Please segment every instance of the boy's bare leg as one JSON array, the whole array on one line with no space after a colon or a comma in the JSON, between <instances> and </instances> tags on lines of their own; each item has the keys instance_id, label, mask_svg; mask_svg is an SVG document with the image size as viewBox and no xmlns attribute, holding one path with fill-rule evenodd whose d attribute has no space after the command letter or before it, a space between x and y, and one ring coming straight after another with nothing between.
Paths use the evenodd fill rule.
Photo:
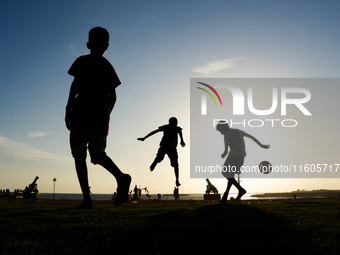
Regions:
<instances>
[{"instance_id":1,"label":"boy's bare leg","mask_svg":"<svg viewBox=\"0 0 340 255\"><path fill-rule=\"evenodd\" d=\"M158 163L157 159L155 159L151 165L150 168L151 173L155 168Z\"/></svg>"},{"instance_id":2,"label":"boy's bare leg","mask_svg":"<svg viewBox=\"0 0 340 255\"><path fill-rule=\"evenodd\" d=\"M91 209L93 208L90 192L88 180L88 175L86 162L86 158L75 158L75 165L78 178L83 195L83 203L76 208Z\"/></svg>"},{"instance_id":3,"label":"boy's bare leg","mask_svg":"<svg viewBox=\"0 0 340 255\"><path fill-rule=\"evenodd\" d=\"M242 199L241 198L246 192L246 190L237 182L235 178L231 178L229 179L228 180L228 184L226 192L221 201L226 201L227 199L228 194L231 187L233 185L237 188L239 192L237 198L236 196L236 200Z\"/></svg>"},{"instance_id":4,"label":"boy's bare leg","mask_svg":"<svg viewBox=\"0 0 340 255\"><path fill-rule=\"evenodd\" d=\"M175 168L174 166L174 170L176 179L176 185L177 187L181 185L179 182L179 168L177 165Z\"/></svg>"},{"instance_id":5,"label":"boy's bare leg","mask_svg":"<svg viewBox=\"0 0 340 255\"><path fill-rule=\"evenodd\" d=\"M101 156L96 163L102 166L103 167L113 175L117 180L117 182L118 182L120 178L124 175L116 165L111 159L111 158L106 155L105 156Z\"/></svg>"},{"instance_id":6,"label":"boy's bare leg","mask_svg":"<svg viewBox=\"0 0 340 255\"><path fill-rule=\"evenodd\" d=\"M239 192L237 198L236 196L236 200L242 199L241 198L245 193L246 195L246 191L234 178L235 182L234 184L236 188L237 188Z\"/></svg>"},{"instance_id":7,"label":"boy's bare leg","mask_svg":"<svg viewBox=\"0 0 340 255\"><path fill-rule=\"evenodd\" d=\"M231 178L229 179L228 177L228 182L226 190L224 193L224 194L220 202L221 203L225 203L227 200L228 195L231 187L233 183L232 182L233 179Z\"/></svg>"},{"instance_id":8,"label":"boy's bare leg","mask_svg":"<svg viewBox=\"0 0 340 255\"><path fill-rule=\"evenodd\" d=\"M111 159L106 155L99 158L97 163L103 167L111 173L116 179L118 185L117 192L117 196L114 202L115 205L120 205L127 201L128 199L128 194L130 186L131 180L131 176L127 174L122 173L121 171Z\"/></svg>"}]
</instances>

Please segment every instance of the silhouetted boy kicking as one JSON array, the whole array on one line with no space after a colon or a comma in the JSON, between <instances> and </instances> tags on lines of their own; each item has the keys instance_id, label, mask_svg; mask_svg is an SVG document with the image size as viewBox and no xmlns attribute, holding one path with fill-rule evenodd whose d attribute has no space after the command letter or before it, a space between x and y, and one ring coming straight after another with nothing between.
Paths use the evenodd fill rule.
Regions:
<instances>
[{"instance_id":1,"label":"silhouetted boy kicking","mask_svg":"<svg viewBox=\"0 0 340 255\"><path fill-rule=\"evenodd\" d=\"M223 159L227 154L228 156L224 164L224 169L222 172L223 176L228 179L228 182L226 190L220 202L225 203L227 199L231 186L233 185L237 188L239 192L236 200L239 200L247 191L236 181L234 177L235 173L240 173L240 170L244 162L244 158L246 155L244 137L247 137L251 139L255 142L261 147L267 149L271 146L269 145L263 145L254 137L245 132L238 129L231 129L227 123L221 122L217 124L216 129L224 136L225 150L221 156ZM228 152L228 148L230 148L229 155Z\"/></svg>"},{"instance_id":2,"label":"silhouetted boy kicking","mask_svg":"<svg viewBox=\"0 0 340 255\"><path fill-rule=\"evenodd\" d=\"M74 79L71 86L66 111L65 123L70 132L70 144L73 157L74 157L76 170L83 195L83 202L76 208L84 208L89 209L93 207L90 194L86 161L87 148L90 154L92 163L101 165L111 173L116 179L118 185L117 194L114 204L119 205L125 202L128 198L128 193L131 180L130 175L122 173L112 160L105 154L106 143L109 127L110 114L116 102L116 95L115 88L121 84L121 83L114 69L108 60L103 57L109 45L109 34L106 29L99 27L95 27L89 31L89 40L87 44L90 54L82 56L75 60L68 72Z\"/></svg>"},{"instance_id":3,"label":"silhouetted boy kicking","mask_svg":"<svg viewBox=\"0 0 340 255\"><path fill-rule=\"evenodd\" d=\"M170 159L171 165L174 169L176 180L176 186L180 186L179 179L179 170L177 149L178 139L179 134L181 141L181 146L184 147L185 145L183 138L182 131L181 127L177 126L178 122L175 117L170 117L168 125L164 125L155 130L151 132L143 138L138 138L138 140L143 141L147 138L159 132L165 132L160 143L160 147L157 154L155 159L151 165L149 170L153 171L157 164L161 162L164 158L166 153Z\"/></svg>"}]
</instances>

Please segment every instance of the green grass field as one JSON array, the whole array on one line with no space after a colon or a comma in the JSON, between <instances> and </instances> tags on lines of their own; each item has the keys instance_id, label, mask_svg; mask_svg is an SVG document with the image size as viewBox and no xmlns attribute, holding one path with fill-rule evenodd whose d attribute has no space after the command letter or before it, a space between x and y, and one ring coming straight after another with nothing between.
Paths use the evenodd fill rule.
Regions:
<instances>
[{"instance_id":1,"label":"green grass field","mask_svg":"<svg viewBox=\"0 0 340 255\"><path fill-rule=\"evenodd\" d=\"M119 207L112 206L110 201L94 201L95 209L91 210L70 209L79 204L79 201L55 200L42 200L0 199L0 254L139 254L216 254L232 254L236 251L240 254L340 254L340 199L280 200L267 201L263 200L251 200L221 204L211 201L143 201L136 203L129 202Z\"/></svg>"}]
</instances>

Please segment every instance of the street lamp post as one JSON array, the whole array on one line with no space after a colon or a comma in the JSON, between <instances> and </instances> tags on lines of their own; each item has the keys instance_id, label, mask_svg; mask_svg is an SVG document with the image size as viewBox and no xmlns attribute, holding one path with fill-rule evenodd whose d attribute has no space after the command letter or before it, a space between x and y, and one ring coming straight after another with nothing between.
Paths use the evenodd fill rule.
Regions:
<instances>
[{"instance_id":1,"label":"street lamp post","mask_svg":"<svg viewBox=\"0 0 340 255\"><path fill-rule=\"evenodd\" d=\"M53 193L53 200L55 196L55 184L57 180L55 177L53 180L54 184Z\"/></svg>"}]
</instances>

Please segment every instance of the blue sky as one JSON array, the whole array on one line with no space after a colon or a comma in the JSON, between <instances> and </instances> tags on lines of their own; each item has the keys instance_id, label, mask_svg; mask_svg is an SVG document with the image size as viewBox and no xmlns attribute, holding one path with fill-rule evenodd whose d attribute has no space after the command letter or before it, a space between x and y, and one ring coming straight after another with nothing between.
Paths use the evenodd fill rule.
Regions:
<instances>
[{"instance_id":1,"label":"blue sky","mask_svg":"<svg viewBox=\"0 0 340 255\"><path fill-rule=\"evenodd\" d=\"M89 53L86 47L88 31L95 26L105 27L110 33L110 46L105 56L115 68L122 82L117 90L118 100L112 116L107 152L122 170L131 174L133 178L132 185L145 186L153 193L171 193L174 185L174 174L166 158L152 174L148 169L156 153L161 135L154 136L142 143L135 139L166 123L172 115L179 119L187 146L178 148L180 164L181 191L186 193L205 192L205 180L189 179L190 130L189 115L189 86L191 77L322 77L339 77L340 56L339 1L214 1L3 1L0 6L0 70L0 188L23 188L33 180L37 174L40 178L38 184L41 192L52 192L53 185L52 178L57 178L57 192L80 192L68 143L68 132L64 125L64 111L72 78L66 72L76 57ZM298 180L244 181L250 192L322 188L339 188L336 180L306 180L302 183ZM97 166L89 165L90 184L94 193L112 193L115 188L115 181L106 171ZM222 191L226 183L222 180L216 180L214 184ZM339 140L339 135L335 134L335 139Z\"/></svg>"}]
</instances>

